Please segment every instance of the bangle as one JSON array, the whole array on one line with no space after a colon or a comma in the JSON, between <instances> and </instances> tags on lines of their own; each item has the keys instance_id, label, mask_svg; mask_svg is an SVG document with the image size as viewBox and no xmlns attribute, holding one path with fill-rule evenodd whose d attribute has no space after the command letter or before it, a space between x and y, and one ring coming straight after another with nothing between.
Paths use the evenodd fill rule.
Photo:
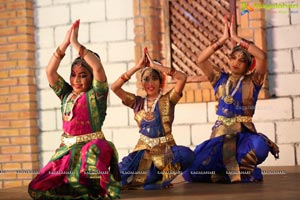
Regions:
<instances>
[{"instance_id":1,"label":"bangle","mask_svg":"<svg viewBox=\"0 0 300 200\"><path fill-rule=\"evenodd\" d=\"M53 56L60 60L61 60L61 56L60 58L56 53L53 53Z\"/></svg>"},{"instance_id":2,"label":"bangle","mask_svg":"<svg viewBox=\"0 0 300 200\"><path fill-rule=\"evenodd\" d=\"M172 78L176 73L176 72L175 68L171 67L169 71L168 70L167 75L171 76Z\"/></svg>"},{"instance_id":3,"label":"bangle","mask_svg":"<svg viewBox=\"0 0 300 200\"><path fill-rule=\"evenodd\" d=\"M120 76L120 77L124 83L128 81L130 78L127 73L126 71L125 73Z\"/></svg>"},{"instance_id":4,"label":"bangle","mask_svg":"<svg viewBox=\"0 0 300 200\"><path fill-rule=\"evenodd\" d=\"M127 72L125 72L124 75L125 78L129 80L131 77L128 76Z\"/></svg>"},{"instance_id":5,"label":"bangle","mask_svg":"<svg viewBox=\"0 0 300 200\"><path fill-rule=\"evenodd\" d=\"M246 40L242 38L240 42L239 43L239 47L240 45L243 49L248 50L249 46L250 46L250 42L249 42Z\"/></svg>"},{"instance_id":6,"label":"bangle","mask_svg":"<svg viewBox=\"0 0 300 200\"><path fill-rule=\"evenodd\" d=\"M79 56L82 58L84 58L87 54L89 51L90 50L87 50L85 46L81 45L79 51Z\"/></svg>"},{"instance_id":7,"label":"bangle","mask_svg":"<svg viewBox=\"0 0 300 200\"><path fill-rule=\"evenodd\" d=\"M216 51L220 49L223 45L218 41L220 40L217 40L213 42L212 47L214 51Z\"/></svg>"},{"instance_id":8,"label":"bangle","mask_svg":"<svg viewBox=\"0 0 300 200\"><path fill-rule=\"evenodd\" d=\"M54 54L53 55L58 59L63 59L63 58L65 55L66 54L62 52L58 46Z\"/></svg>"}]
</instances>

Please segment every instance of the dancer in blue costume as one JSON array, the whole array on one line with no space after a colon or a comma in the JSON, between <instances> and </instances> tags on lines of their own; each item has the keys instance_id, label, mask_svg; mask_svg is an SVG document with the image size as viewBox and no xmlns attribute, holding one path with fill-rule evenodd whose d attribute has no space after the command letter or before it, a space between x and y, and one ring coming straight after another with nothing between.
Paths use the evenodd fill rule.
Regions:
<instances>
[{"instance_id":1,"label":"dancer in blue costume","mask_svg":"<svg viewBox=\"0 0 300 200\"><path fill-rule=\"evenodd\" d=\"M257 132L252 121L259 92L262 87L266 72L266 54L254 44L239 37L234 30L234 22L232 17L231 23L224 17L224 32L222 37L215 43L205 49L198 57L199 66L208 78L214 89L217 101L216 112L218 118L213 127L210 139L202 143L195 148L195 160L191 167L184 171L183 176L187 182L226 182L230 183L237 182L249 182L260 181L263 179L261 171L257 166L265 160L270 152L277 158L279 151L278 146L262 134ZM217 69L208 61L209 57L223 45L227 39L239 44L233 48L229 58L229 69L231 73L224 73Z\"/></svg>"},{"instance_id":2,"label":"dancer in blue costume","mask_svg":"<svg viewBox=\"0 0 300 200\"><path fill-rule=\"evenodd\" d=\"M139 127L140 138L133 152L126 156L119 165L121 174L121 183L124 189L142 188L147 190L167 188L172 186L171 181L192 163L194 156L193 151L186 147L182 146L176 145L172 135L172 124L174 117L174 109L181 96L186 80L186 75L181 72L177 71L173 68L164 67L159 63L152 60L149 55L145 47L144 53L138 64L125 73L110 86L112 90L122 101L125 105L133 109L135 114L135 118ZM133 74L141 69L141 84L146 93L145 97L135 95L127 92L122 89L123 84L130 79ZM161 93L165 80L163 73L170 75L176 82L174 88L164 94Z\"/></svg>"}]
</instances>

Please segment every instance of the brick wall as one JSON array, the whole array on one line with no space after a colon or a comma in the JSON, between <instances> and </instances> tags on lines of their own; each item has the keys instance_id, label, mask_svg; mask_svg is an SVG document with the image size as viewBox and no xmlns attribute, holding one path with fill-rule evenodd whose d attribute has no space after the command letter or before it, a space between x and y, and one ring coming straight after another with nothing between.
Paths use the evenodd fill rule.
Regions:
<instances>
[{"instance_id":1,"label":"brick wall","mask_svg":"<svg viewBox=\"0 0 300 200\"><path fill-rule=\"evenodd\" d=\"M37 118L38 114L37 107L37 95L35 73L35 54L34 31L34 14L32 1L19 1L1 1L0 4L0 69L0 188L14 187L27 185L34 175L33 173L27 173L38 169L38 146L37 135L39 131Z\"/></svg>"}]
</instances>

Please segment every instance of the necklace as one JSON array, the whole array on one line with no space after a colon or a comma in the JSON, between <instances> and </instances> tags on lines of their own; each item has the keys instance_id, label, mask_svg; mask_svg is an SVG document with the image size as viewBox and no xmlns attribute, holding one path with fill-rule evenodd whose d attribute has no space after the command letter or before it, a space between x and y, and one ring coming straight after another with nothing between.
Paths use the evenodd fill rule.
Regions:
<instances>
[{"instance_id":1,"label":"necklace","mask_svg":"<svg viewBox=\"0 0 300 200\"><path fill-rule=\"evenodd\" d=\"M146 95L146 98L145 96L144 105L144 109L146 112L144 118L147 121L152 121L154 118L154 110L156 105L158 101L161 96L161 92L156 98L152 105L151 106L149 110L148 105L148 101L149 101Z\"/></svg>"},{"instance_id":2,"label":"necklace","mask_svg":"<svg viewBox=\"0 0 300 200\"><path fill-rule=\"evenodd\" d=\"M69 94L64 105L63 114L63 120L66 121L71 121L71 120L73 117L73 110L74 106L79 98L82 96L83 92L79 94L77 94L73 92ZM71 107L70 107L69 111L67 111L67 107L69 103L71 103ZM76 97L73 101L71 98L73 97L74 94Z\"/></svg>"},{"instance_id":3,"label":"necklace","mask_svg":"<svg viewBox=\"0 0 300 200\"><path fill-rule=\"evenodd\" d=\"M225 99L223 99L226 104L232 104L234 102L234 98L233 97L237 91L241 83L244 78L244 76L241 76L236 86L232 92L233 93L229 94L229 85L230 81L229 77L226 83L225 90L226 88L226 94L224 98Z\"/></svg>"}]
</instances>

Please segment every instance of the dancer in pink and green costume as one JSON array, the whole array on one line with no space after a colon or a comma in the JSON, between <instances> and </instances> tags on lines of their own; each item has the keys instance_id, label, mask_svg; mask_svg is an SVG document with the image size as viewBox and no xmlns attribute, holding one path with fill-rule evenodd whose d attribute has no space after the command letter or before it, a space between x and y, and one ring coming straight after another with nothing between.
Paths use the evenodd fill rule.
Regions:
<instances>
[{"instance_id":1,"label":"dancer in pink and green costume","mask_svg":"<svg viewBox=\"0 0 300 200\"><path fill-rule=\"evenodd\" d=\"M57 49L51 58L46 69L47 76L50 86L61 100L61 107L63 122L63 131L61 144L46 166L41 169L39 173L31 182L28 189L30 196L34 199L46 200L47 199L114 199L119 198L120 185L119 181L120 177L117 152L113 144L105 139L102 129L103 121L105 120L107 105L108 86L105 73L99 55L87 49L78 42L78 38L79 20L77 20L68 31L63 42ZM65 54L66 49L71 44L73 49L79 52L79 57L76 58L72 64L70 78L70 84L65 81L57 72L60 63Z\"/></svg>"}]
</instances>

